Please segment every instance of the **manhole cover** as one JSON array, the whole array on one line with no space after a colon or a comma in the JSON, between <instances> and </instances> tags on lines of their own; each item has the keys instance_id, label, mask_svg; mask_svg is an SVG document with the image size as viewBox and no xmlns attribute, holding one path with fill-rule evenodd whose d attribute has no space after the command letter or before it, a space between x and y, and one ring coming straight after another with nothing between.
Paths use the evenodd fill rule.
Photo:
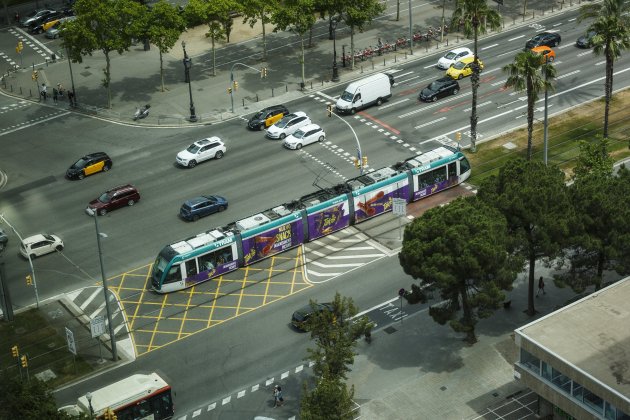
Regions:
<instances>
[{"instance_id":1,"label":"manhole cover","mask_svg":"<svg viewBox=\"0 0 630 420\"><path fill-rule=\"evenodd\" d=\"M384 330L386 333L391 334L397 331L394 327L390 326L388 328L387 326Z\"/></svg>"},{"instance_id":2,"label":"manhole cover","mask_svg":"<svg viewBox=\"0 0 630 420\"><path fill-rule=\"evenodd\" d=\"M440 386L440 390L444 391L448 388L446 386L442 386L441 388Z\"/></svg>"},{"instance_id":3,"label":"manhole cover","mask_svg":"<svg viewBox=\"0 0 630 420\"><path fill-rule=\"evenodd\" d=\"M56 376L53 372L52 370L48 369L40 373L33 375L36 377L40 380L44 382L48 381L52 379L56 378Z\"/></svg>"}]
</instances>

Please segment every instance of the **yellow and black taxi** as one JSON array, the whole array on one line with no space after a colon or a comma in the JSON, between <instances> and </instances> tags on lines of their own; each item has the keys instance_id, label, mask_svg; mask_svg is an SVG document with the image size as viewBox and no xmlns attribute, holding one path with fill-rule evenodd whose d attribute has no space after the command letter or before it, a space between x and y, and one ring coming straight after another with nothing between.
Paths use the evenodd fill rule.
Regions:
<instances>
[{"instance_id":1,"label":"yellow and black taxi","mask_svg":"<svg viewBox=\"0 0 630 420\"><path fill-rule=\"evenodd\" d=\"M263 109L252 116L248 122L248 128L255 130L263 130L271 126L280 120L289 113L288 109L283 105L275 105Z\"/></svg>"},{"instance_id":2,"label":"yellow and black taxi","mask_svg":"<svg viewBox=\"0 0 630 420\"><path fill-rule=\"evenodd\" d=\"M469 56L471 57L466 57L458 61L450 67L447 71L445 75L451 77L452 79L459 80L465 77L472 75L473 70L473 66L474 56ZM482 61L477 57L477 61L479 64L479 71L483 70L484 66Z\"/></svg>"},{"instance_id":3,"label":"yellow and black taxi","mask_svg":"<svg viewBox=\"0 0 630 420\"><path fill-rule=\"evenodd\" d=\"M112 161L106 153L102 152L98 152L90 154L84 156L71 165L66 172L66 177L69 179L81 179L98 172L107 172L113 165Z\"/></svg>"}]
</instances>

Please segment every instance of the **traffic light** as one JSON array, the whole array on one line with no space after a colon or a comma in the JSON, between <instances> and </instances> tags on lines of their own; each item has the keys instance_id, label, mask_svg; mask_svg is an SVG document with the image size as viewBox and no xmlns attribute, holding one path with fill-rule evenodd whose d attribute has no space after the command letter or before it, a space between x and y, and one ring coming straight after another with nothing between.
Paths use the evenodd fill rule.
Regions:
<instances>
[{"instance_id":1,"label":"traffic light","mask_svg":"<svg viewBox=\"0 0 630 420\"><path fill-rule=\"evenodd\" d=\"M330 104L328 105L327 106L327 111L329 119L331 117L332 117L333 110L333 106Z\"/></svg>"},{"instance_id":2,"label":"traffic light","mask_svg":"<svg viewBox=\"0 0 630 420\"><path fill-rule=\"evenodd\" d=\"M34 81L38 79L38 71L36 70L32 72L32 80Z\"/></svg>"},{"instance_id":3,"label":"traffic light","mask_svg":"<svg viewBox=\"0 0 630 420\"><path fill-rule=\"evenodd\" d=\"M460 133L462 132L456 132L455 135L456 140L459 142L461 141L462 134Z\"/></svg>"},{"instance_id":4,"label":"traffic light","mask_svg":"<svg viewBox=\"0 0 630 420\"><path fill-rule=\"evenodd\" d=\"M23 48L23 44L22 41L19 41L16 47L16 51L18 54L22 52Z\"/></svg>"},{"instance_id":5,"label":"traffic light","mask_svg":"<svg viewBox=\"0 0 630 420\"><path fill-rule=\"evenodd\" d=\"M12 356L15 358L19 357L19 349L17 345L15 345L11 348L12 354Z\"/></svg>"},{"instance_id":6,"label":"traffic light","mask_svg":"<svg viewBox=\"0 0 630 420\"><path fill-rule=\"evenodd\" d=\"M366 167L368 163L368 159L367 156L363 156L362 159L363 168L364 167Z\"/></svg>"},{"instance_id":7,"label":"traffic light","mask_svg":"<svg viewBox=\"0 0 630 420\"><path fill-rule=\"evenodd\" d=\"M228 87L227 89L227 93L230 94L232 93L232 87Z\"/></svg>"},{"instance_id":8,"label":"traffic light","mask_svg":"<svg viewBox=\"0 0 630 420\"><path fill-rule=\"evenodd\" d=\"M356 168L360 168L361 166L361 161L357 158L356 157L354 161Z\"/></svg>"},{"instance_id":9,"label":"traffic light","mask_svg":"<svg viewBox=\"0 0 630 420\"><path fill-rule=\"evenodd\" d=\"M26 279L26 284L30 286L31 284L32 286L32 276L29 274L28 274L25 279Z\"/></svg>"},{"instance_id":10,"label":"traffic light","mask_svg":"<svg viewBox=\"0 0 630 420\"><path fill-rule=\"evenodd\" d=\"M267 76L267 69L266 67L262 67L261 70L261 78L266 78Z\"/></svg>"},{"instance_id":11,"label":"traffic light","mask_svg":"<svg viewBox=\"0 0 630 420\"><path fill-rule=\"evenodd\" d=\"M28 367L28 360L26 355L22 355L20 358L21 362L21 366L25 368Z\"/></svg>"},{"instance_id":12,"label":"traffic light","mask_svg":"<svg viewBox=\"0 0 630 420\"><path fill-rule=\"evenodd\" d=\"M235 92L237 89L238 91L238 82L236 81L233 82Z\"/></svg>"}]
</instances>

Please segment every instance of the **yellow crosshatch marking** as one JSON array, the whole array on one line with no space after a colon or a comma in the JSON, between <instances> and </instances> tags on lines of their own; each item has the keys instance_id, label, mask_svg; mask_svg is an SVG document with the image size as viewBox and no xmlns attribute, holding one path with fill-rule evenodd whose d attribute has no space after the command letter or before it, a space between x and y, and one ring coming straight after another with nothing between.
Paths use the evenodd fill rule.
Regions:
<instances>
[{"instance_id":1,"label":"yellow crosshatch marking","mask_svg":"<svg viewBox=\"0 0 630 420\"><path fill-rule=\"evenodd\" d=\"M118 295L125 314L137 354L142 355L247 313L313 286L304 277L304 259L302 245L279 255L273 256L250 266L236 270L182 291L161 295L150 290L150 275L152 263L109 279L110 287Z\"/></svg>"}]
</instances>

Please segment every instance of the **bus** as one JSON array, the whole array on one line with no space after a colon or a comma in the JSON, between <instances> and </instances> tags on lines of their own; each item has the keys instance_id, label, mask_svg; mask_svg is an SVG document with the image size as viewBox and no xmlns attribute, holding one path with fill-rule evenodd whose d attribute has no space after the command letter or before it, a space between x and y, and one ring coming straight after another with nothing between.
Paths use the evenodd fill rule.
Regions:
<instances>
[{"instance_id":1,"label":"bus","mask_svg":"<svg viewBox=\"0 0 630 420\"><path fill-rule=\"evenodd\" d=\"M393 198L403 198L408 203L419 200L460 184L469 178L471 171L470 163L460 150L445 145L436 149L410 158L391 166L378 169L329 188L325 188L227 225L209 230L192 237L169 244L160 251L152 267L151 288L158 293L167 293L188 288L308 242L393 210Z\"/></svg>"},{"instance_id":2,"label":"bus","mask_svg":"<svg viewBox=\"0 0 630 420\"><path fill-rule=\"evenodd\" d=\"M172 400L171 389L167 382L156 373L148 374L135 374L119 381L88 393L78 398L77 404L60 408L60 410L72 415L84 414L99 419L105 419L107 411L112 411L115 415L117 420L162 420L171 419L174 414L174 405Z\"/></svg>"}]
</instances>

